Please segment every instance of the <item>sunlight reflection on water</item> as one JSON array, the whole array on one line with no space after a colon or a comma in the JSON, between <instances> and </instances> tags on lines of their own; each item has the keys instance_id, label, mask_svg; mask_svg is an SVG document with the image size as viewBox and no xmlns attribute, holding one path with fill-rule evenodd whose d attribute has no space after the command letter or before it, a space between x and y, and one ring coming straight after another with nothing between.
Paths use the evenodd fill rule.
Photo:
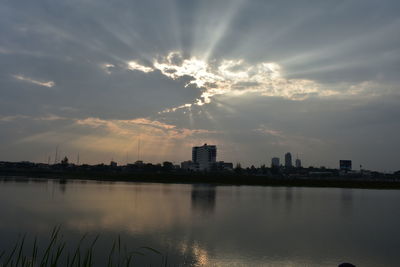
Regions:
<instances>
[{"instance_id":1,"label":"sunlight reflection on water","mask_svg":"<svg viewBox=\"0 0 400 267\"><path fill-rule=\"evenodd\" d=\"M25 233L45 240L55 225L61 224L65 240L75 244L81 235L87 232L91 235L100 234L98 249L99 255L103 255L118 234L129 248L148 246L156 249L167 255L169 263L174 266L337 266L340 262L349 261L360 266L395 266L400 258L396 250L400 236L398 228L400 218L396 204L400 199L400 191L321 188L302 188L231 186L148 184L46 180L26 180L19 182L3 179L0 185L0 205L2 217L0 221L1 248L6 248L14 244L18 234ZM138 263L160 265L160 259L152 255L136 259Z\"/></svg>"}]
</instances>

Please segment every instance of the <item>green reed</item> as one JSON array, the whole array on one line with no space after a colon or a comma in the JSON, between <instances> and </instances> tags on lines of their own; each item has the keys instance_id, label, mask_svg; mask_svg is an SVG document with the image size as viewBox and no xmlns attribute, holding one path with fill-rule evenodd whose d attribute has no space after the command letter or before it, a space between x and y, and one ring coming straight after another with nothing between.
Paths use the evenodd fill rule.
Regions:
<instances>
[{"instance_id":1,"label":"green reed","mask_svg":"<svg viewBox=\"0 0 400 267\"><path fill-rule=\"evenodd\" d=\"M40 249L36 236L31 247L27 247L26 242L26 234L19 238L10 251L0 251L0 267L55 267L59 266L72 267L87 267L94 266L95 246L99 238L99 234L90 242L88 246L83 246L84 242L88 239L86 233L81 237L72 253L66 250L67 245L60 234L61 226L53 227L48 244L44 247ZM159 255L161 260L160 266L168 266L168 257L164 257L159 251L153 248L144 246L134 251L128 251L126 245L121 242L121 238L119 235L116 241L115 239L107 256L104 260L102 266L113 267L126 267L133 266L134 256L145 256L147 251L148 253Z\"/></svg>"}]
</instances>

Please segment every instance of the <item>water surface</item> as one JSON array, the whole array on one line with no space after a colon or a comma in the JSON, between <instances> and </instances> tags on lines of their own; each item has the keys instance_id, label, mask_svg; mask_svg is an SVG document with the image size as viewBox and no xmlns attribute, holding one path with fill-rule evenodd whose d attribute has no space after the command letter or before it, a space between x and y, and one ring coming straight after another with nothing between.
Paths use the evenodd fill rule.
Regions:
<instances>
[{"instance_id":1,"label":"water surface","mask_svg":"<svg viewBox=\"0 0 400 267\"><path fill-rule=\"evenodd\" d=\"M337 266L339 262L348 261L359 266L398 266L400 241L400 191L394 190L341 189L331 188L300 188L278 187L190 185L172 184L108 183L77 181L64 183L54 180L16 182L3 179L0 183L0 249L11 248L20 234L27 233L29 237L37 236L44 245L53 227L61 223L63 237L72 248L85 232L89 239L100 233L96 248L98 263L110 249L113 240L120 234L123 243L132 251L146 245L168 255L168 263L172 266ZM145 256L138 256L134 258L138 266L158 266L161 261L160 256L148 251Z\"/></svg>"}]
</instances>

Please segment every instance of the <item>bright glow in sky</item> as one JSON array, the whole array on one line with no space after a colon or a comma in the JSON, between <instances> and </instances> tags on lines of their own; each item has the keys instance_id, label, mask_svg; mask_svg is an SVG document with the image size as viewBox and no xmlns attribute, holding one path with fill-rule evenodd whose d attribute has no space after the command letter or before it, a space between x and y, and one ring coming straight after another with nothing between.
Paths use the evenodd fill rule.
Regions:
<instances>
[{"instance_id":1,"label":"bright glow in sky","mask_svg":"<svg viewBox=\"0 0 400 267\"><path fill-rule=\"evenodd\" d=\"M153 70L152 68L141 65L138 63L134 61L130 61L129 63L128 61L128 68L131 70L136 70L141 71L146 73L148 72L152 72Z\"/></svg>"},{"instance_id":2,"label":"bright glow in sky","mask_svg":"<svg viewBox=\"0 0 400 267\"><path fill-rule=\"evenodd\" d=\"M45 82L39 81L26 77L25 77L21 75L13 75L15 79L27 82L45 87L51 88L51 87L55 86L55 83L52 81Z\"/></svg>"},{"instance_id":3,"label":"bright glow in sky","mask_svg":"<svg viewBox=\"0 0 400 267\"><path fill-rule=\"evenodd\" d=\"M218 145L218 160L241 162L243 166L269 164L272 157L282 157L288 151L299 155L305 165L337 167L339 159L352 159L356 167L360 163L366 168L391 171L400 169L397 159L400 105L399 71L400 61L400 4L394 0L375 1L371 0L297 2L234 0L210 1L157 0L145 1L53 1L3 1L0 5L0 91L0 160L18 160L45 161L54 154L55 147L59 145L61 153L72 158L78 153L89 163L107 162L113 159L123 163L139 159L156 163L168 160L177 163L190 158L191 146L206 143ZM142 151L140 156L135 153L140 136Z\"/></svg>"},{"instance_id":4,"label":"bright glow in sky","mask_svg":"<svg viewBox=\"0 0 400 267\"><path fill-rule=\"evenodd\" d=\"M284 78L281 72L281 67L276 63L272 63L264 62L253 65L249 65L242 60L224 60L219 63L210 64L195 57L184 60L180 52L170 52L161 62L155 61L153 66L166 76L173 79L177 79L186 76L191 78L186 87L192 84L200 88L204 88L204 90L199 98L195 100L194 104L201 106L211 102L211 98L216 95L225 95L238 96L249 93L257 93L263 96L267 96L282 97L294 100L301 100L311 96L328 96L338 94L338 92L321 88L319 84L311 80L299 79L288 79ZM146 69L137 69L147 73L148 66ZM179 107L189 107L190 103ZM176 108L171 109L176 111Z\"/></svg>"}]
</instances>

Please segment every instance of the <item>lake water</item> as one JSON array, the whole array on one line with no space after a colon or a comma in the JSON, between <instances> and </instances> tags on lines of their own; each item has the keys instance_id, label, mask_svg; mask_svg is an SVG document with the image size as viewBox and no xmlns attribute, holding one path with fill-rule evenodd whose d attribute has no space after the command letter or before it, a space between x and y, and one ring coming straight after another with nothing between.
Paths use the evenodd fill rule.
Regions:
<instances>
[{"instance_id":1,"label":"lake water","mask_svg":"<svg viewBox=\"0 0 400 267\"><path fill-rule=\"evenodd\" d=\"M96 266L101 266L113 243L119 236L128 249L145 253L135 255L134 262L139 266L159 266L168 256L168 265L173 266L336 266L342 262L350 262L358 266L399 266L400 258L400 190L377 190L322 188L299 188L244 186L222 186L171 184L109 183L76 181L64 183L55 180L15 182L1 180L0 185L0 250L11 248L21 234L27 233L27 243L32 244L33 237L37 236L42 247L46 245L53 227L60 224L63 237L67 242L67 250L72 250L84 234L88 233L87 240L91 242L96 235L101 234L95 246ZM144 246L153 248L161 252L162 256L140 247Z\"/></svg>"}]
</instances>

